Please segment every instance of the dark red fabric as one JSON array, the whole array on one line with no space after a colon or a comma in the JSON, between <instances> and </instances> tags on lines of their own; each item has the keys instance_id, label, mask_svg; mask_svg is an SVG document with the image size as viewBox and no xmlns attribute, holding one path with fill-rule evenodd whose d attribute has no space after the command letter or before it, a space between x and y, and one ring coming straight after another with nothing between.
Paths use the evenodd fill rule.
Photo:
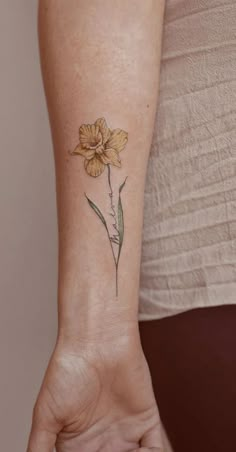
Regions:
<instances>
[{"instance_id":1,"label":"dark red fabric","mask_svg":"<svg viewBox=\"0 0 236 452\"><path fill-rule=\"evenodd\" d=\"M236 306L220 306L193 310L164 319L140 322L140 329L142 344L150 369L153 381L153 385L162 420L175 452L236 452Z\"/></svg>"}]
</instances>

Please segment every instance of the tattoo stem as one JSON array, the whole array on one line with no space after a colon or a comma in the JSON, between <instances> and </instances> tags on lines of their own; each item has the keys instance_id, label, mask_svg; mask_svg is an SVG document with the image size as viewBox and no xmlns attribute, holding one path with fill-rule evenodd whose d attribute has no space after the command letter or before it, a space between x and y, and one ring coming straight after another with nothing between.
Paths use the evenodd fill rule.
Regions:
<instances>
[{"instance_id":1,"label":"tattoo stem","mask_svg":"<svg viewBox=\"0 0 236 452\"><path fill-rule=\"evenodd\" d=\"M111 240L107 226L106 227L105 225L108 236L111 247L113 257L115 264L116 265L117 265L116 258L114 252L114 251Z\"/></svg>"}]
</instances>

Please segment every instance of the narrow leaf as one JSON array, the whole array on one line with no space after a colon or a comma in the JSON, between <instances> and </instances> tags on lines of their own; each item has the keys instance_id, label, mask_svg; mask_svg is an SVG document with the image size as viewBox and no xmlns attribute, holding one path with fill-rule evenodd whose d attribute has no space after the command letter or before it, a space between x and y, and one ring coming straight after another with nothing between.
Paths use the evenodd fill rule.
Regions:
<instances>
[{"instance_id":1,"label":"narrow leaf","mask_svg":"<svg viewBox=\"0 0 236 452\"><path fill-rule=\"evenodd\" d=\"M127 178L126 176L126 178L119 188L119 192L120 194L125 185Z\"/></svg>"},{"instance_id":2,"label":"narrow leaf","mask_svg":"<svg viewBox=\"0 0 236 452\"><path fill-rule=\"evenodd\" d=\"M122 247L124 234L124 226L123 209L121 199L119 196L118 207L118 226L119 234L120 244L120 248Z\"/></svg>"},{"instance_id":3,"label":"narrow leaf","mask_svg":"<svg viewBox=\"0 0 236 452\"><path fill-rule=\"evenodd\" d=\"M119 189L118 209L118 222L119 240L119 248L117 262L119 262L119 260L123 243L124 233L124 220L122 203L120 194L125 185L127 177L124 182L121 185Z\"/></svg>"},{"instance_id":4,"label":"narrow leaf","mask_svg":"<svg viewBox=\"0 0 236 452\"><path fill-rule=\"evenodd\" d=\"M86 194L85 195L90 206L94 211L102 222L107 229L107 225L104 217L99 208L88 198Z\"/></svg>"}]
</instances>

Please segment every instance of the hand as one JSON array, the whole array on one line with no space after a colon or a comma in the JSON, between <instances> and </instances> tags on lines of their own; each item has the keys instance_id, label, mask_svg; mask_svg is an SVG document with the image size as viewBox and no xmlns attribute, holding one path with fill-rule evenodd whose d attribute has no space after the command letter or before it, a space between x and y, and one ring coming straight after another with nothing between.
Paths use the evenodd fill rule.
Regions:
<instances>
[{"instance_id":1,"label":"hand","mask_svg":"<svg viewBox=\"0 0 236 452\"><path fill-rule=\"evenodd\" d=\"M77 346L64 341L59 340L48 367L34 410L32 428L27 452L52 452L55 445L57 452L133 452L142 451L163 452L159 416L153 392L149 370L140 343L138 333L132 334L122 337L103 345L94 342Z\"/></svg>"}]
</instances>

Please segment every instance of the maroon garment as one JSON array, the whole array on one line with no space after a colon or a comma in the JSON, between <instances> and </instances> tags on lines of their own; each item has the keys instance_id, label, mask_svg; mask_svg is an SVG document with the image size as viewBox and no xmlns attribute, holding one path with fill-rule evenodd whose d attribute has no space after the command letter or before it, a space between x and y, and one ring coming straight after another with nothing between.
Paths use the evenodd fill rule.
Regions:
<instances>
[{"instance_id":1,"label":"maroon garment","mask_svg":"<svg viewBox=\"0 0 236 452\"><path fill-rule=\"evenodd\" d=\"M193 310L167 318L145 322L140 322L140 328L142 344L152 375L154 389L161 418L173 448L173 452L236 452L236 446L236 306L222 306L209 308Z\"/></svg>"}]
</instances>

